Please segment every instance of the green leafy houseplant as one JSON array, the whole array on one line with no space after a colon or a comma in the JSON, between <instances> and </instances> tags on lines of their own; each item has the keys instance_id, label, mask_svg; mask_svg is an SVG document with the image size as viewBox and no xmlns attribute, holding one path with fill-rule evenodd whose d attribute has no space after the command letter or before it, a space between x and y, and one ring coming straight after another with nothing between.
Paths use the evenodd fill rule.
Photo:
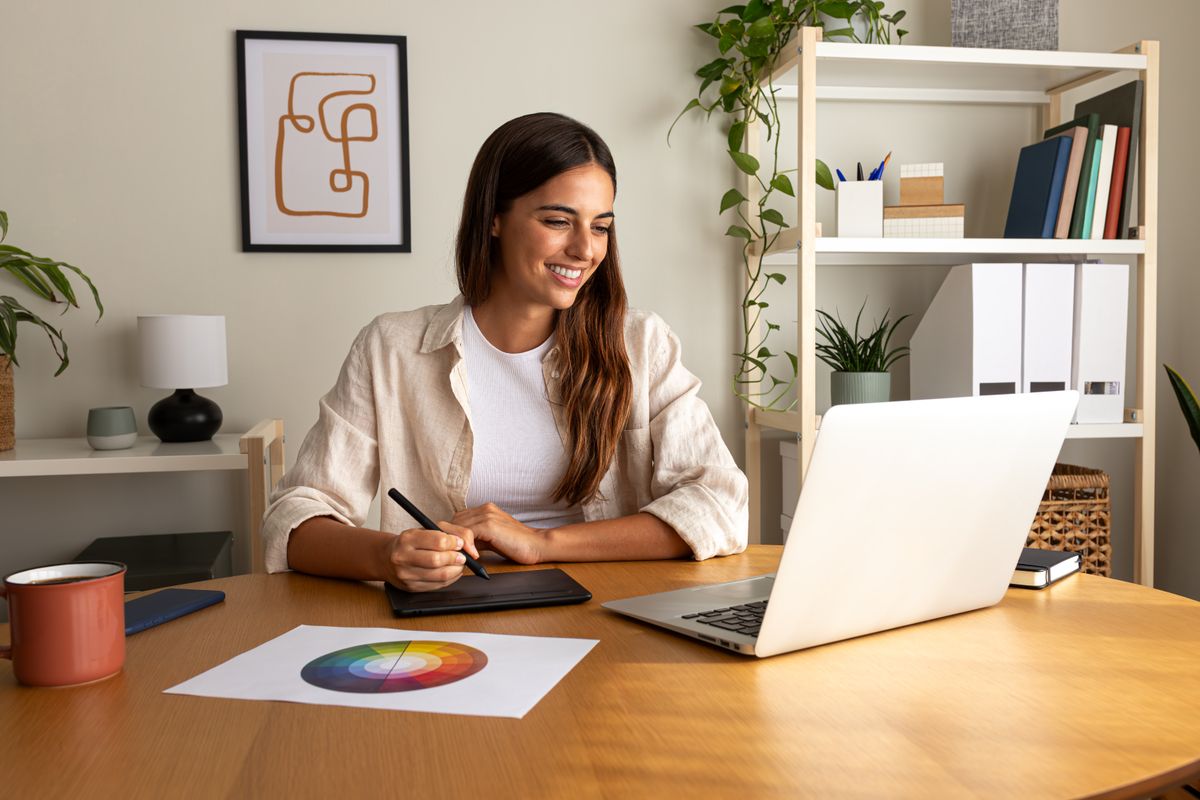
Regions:
<instances>
[{"instance_id":1,"label":"green leafy houseplant","mask_svg":"<svg viewBox=\"0 0 1200 800\"><path fill-rule=\"evenodd\" d=\"M40 327L48 337L60 364L55 375L61 374L69 364L67 344L61 332L11 296L0 294L0 451L12 449L15 443L15 432L12 368L17 365L16 348L20 324L27 323ZM8 231L8 215L0 210L0 274L10 275L38 296L53 303L63 303L63 314L72 307L79 307L77 297L65 270L75 273L90 289L98 311L98 320L104 313L98 292L86 274L70 264L36 256L18 247L3 243Z\"/></svg>"},{"instance_id":2,"label":"green leafy houseplant","mask_svg":"<svg viewBox=\"0 0 1200 800\"><path fill-rule=\"evenodd\" d=\"M848 329L839 319L822 310L817 311L819 317L817 333L825 341L816 345L817 356L836 372L879 373L888 371L892 364L909 355L909 347L904 346L888 349L895 330L909 315L905 314L889 324L888 316L891 309L886 310L883 317L871 330L860 333L861 316L865 307L865 301L856 317L853 330Z\"/></svg>"},{"instance_id":3,"label":"green leafy houseplant","mask_svg":"<svg viewBox=\"0 0 1200 800\"><path fill-rule=\"evenodd\" d=\"M1177 371L1165 364L1163 364L1190 431L1192 438L1200 449L1200 403L1197 399L1196 395L1187 382Z\"/></svg>"},{"instance_id":4,"label":"green leafy houseplant","mask_svg":"<svg viewBox=\"0 0 1200 800\"><path fill-rule=\"evenodd\" d=\"M38 296L53 303L63 303L62 314L72 307L79 307L77 296L64 270L74 272L89 287L98 311L97 321L103 316L103 307L98 293L90 278L78 268L64 262L35 256L21 248L3 243L8 231L8 215L0 210L0 269L8 273ZM60 330L55 328L11 296L0 295L0 354L10 359L13 365L20 365L15 353L19 323L30 323L41 328L47 335L60 363L55 375L61 374L69 365L68 348Z\"/></svg>"},{"instance_id":5,"label":"green leafy houseplant","mask_svg":"<svg viewBox=\"0 0 1200 800\"><path fill-rule=\"evenodd\" d=\"M766 340L781 327L762 316L769 304L761 298L772 280L782 284L787 279L782 273L765 271L762 260L789 223L778 209L768 207L776 192L794 198L795 192L787 170L779 170L780 117L775 87L770 77L801 26L823 27L823 38L882 43L891 43L893 29L898 42L907 31L894 27L907 13L883 14L884 3L877 0L754 0L720 10L714 20L694 26L711 38L720 55L695 71L700 83L696 97L689 101L674 122L696 108L711 118L716 111L727 125L728 155L738 170L761 187L760 197L753 203L735 187L723 193L718 213L734 212L738 219L725 233L740 241L748 287L742 299L742 334L732 386L737 396L758 408L775 408L788 398L797 377L798 360L794 352L772 353ZM769 147L769 160L765 165L746 151L746 140L752 121L762 125ZM784 381L770 374L769 363L782 354L790 361L791 379ZM828 167L819 160L816 165L817 184L831 190L835 187ZM865 37L855 32L855 20L865 27ZM825 20L836 20L840 27L828 29ZM759 334L760 322L765 322L765 333Z\"/></svg>"}]
</instances>

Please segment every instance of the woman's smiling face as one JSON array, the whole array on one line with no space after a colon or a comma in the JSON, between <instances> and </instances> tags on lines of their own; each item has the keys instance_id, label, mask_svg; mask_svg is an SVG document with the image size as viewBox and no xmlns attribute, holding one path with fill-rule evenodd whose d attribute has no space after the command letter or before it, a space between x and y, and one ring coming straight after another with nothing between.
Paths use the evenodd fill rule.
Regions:
<instances>
[{"instance_id":1,"label":"woman's smiling face","mask_svg":"<svg viewBox=\"0 0 1200 800\"><path fill-rule=\"evenodd\" d=\"M578 292L605 258L608 249L609 229L613 222L614 185L608 173L598 165L591 163L561 173L530 192L515 199L510 208L493 219L492 235L499 238L500 263L493 277L491 292L493 297L507 303L544 306L559 310L571 308Z\"/></svg>"}]
</instances>

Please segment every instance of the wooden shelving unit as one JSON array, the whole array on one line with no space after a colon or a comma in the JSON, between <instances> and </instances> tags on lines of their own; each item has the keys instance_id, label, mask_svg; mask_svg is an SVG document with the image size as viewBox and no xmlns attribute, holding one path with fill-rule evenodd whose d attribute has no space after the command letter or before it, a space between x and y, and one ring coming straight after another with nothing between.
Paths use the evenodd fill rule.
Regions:
<instances>
[{"instance_id":1,"label":"wooden shelving unit","mask_svg":"<svg viewBox=\"0 0 1200 800\"><path fill-rule=\"evenodd\" d=\"M778 66L771 78L781 98L794 98L797 111L797 226L784 232L768 253L769 260L790 259L796 266L799 380L796 410L788 412L764 411L747 406L746 467L751 489L751 542L761 541L761 464L763 427L796 433L799 441L798 481L803 485L819 425L815 386L816 264L832 266L863 264L890 266L954 264L995 260L1077 260L1106 257L1135 258L1137 320L1132 340L1136 355L1133 402L1122 425L1073 425L1068 438L1134 438L1134 579L1153 586L1155 421L1159 47L1157 41L1141 41L1114 53L997 50L920 46L898 46L822 42L820 28L802 28L795 53ZM1138 225L1141 238L1114 240L839 238L821 236L816 221L815 166L818 101L956 103L1031 106L1040 108L1043 128L1063 122L1062 94L1115 73L1133 73L1145 83L1138 161ZM754 203L760 196L756 181L747 180L744 194ZM754 156L760 133L753 126L747 138Z\"/></svg>"}]
</instances>

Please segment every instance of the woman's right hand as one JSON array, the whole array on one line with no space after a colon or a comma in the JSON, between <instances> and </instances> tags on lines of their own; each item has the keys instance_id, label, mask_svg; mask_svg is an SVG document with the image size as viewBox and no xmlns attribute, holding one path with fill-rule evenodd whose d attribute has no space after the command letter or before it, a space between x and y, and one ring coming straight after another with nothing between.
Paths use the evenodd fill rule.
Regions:
<instances>
[{"instance_id":1,"label":"woman's right hand","mask_svg":"<svg viewBox=\"0 0 1200 800\"><path fill-rule=\"evenodd\" d=\"M462 553L464 549L475 558L479 558L471 530L446 522L438 522L445 532L410 528L394 536L387 542L382 555L382 578L400 589L412 592L432 591L450 585L463 574L465 559Z\"/></svg>"}]
</instances>

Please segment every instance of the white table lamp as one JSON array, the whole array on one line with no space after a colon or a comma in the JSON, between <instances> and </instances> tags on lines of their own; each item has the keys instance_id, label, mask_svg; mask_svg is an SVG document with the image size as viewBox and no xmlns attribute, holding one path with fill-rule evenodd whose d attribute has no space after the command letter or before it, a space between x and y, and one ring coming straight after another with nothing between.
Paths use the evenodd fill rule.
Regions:
<instances>
[{"instance_id":1,"label":"white table lamp","mask_svg":"<svg viewBox=\"0 0 1200 800\"><path fill-rule=\"evenodd\" d=\"M175 390L173 394L157 402L149 412L148 423L152 432L164 442L208 441L221 427L223 415L216 403L195 393L196 388L223 386L228 384L225 323L224 316L202 315L152 315L137 317L141 384L147 387Z\"/></svg>"}]
</instances>

